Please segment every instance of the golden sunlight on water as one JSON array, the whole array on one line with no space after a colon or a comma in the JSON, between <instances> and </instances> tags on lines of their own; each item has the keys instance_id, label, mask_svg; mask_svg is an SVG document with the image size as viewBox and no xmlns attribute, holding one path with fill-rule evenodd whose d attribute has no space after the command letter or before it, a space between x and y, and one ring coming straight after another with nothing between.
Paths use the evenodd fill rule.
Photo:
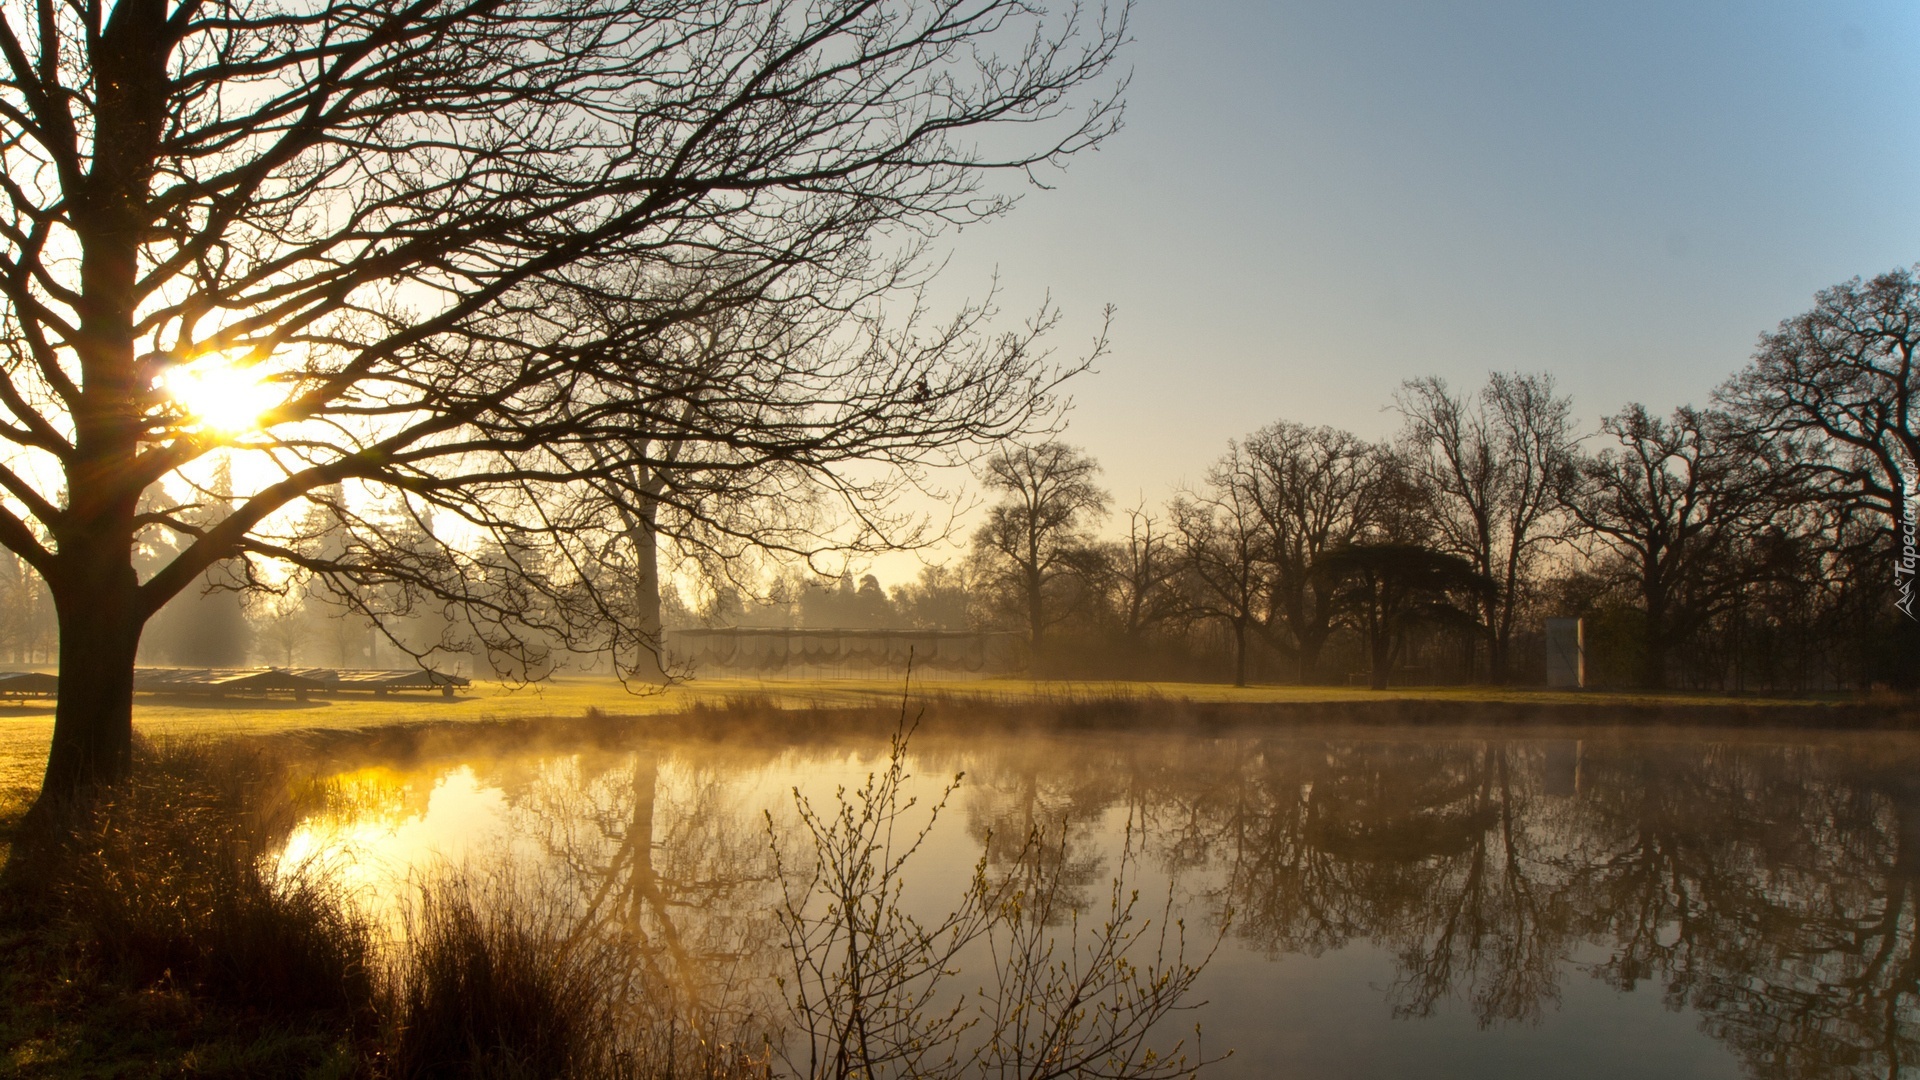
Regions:
<instances>
[{"instance_id":1,"label":"golden sunlight on water","mask_svg":"<svg viewBox=\"0 0 1920 1080\"><path fill-rule=\"evenodd\" d=\"M951 909L983 855L990 875L1011 867L1022 837L1039 828L1072 904L1093 912L1123 869L1148 898L1169 898L1194 940L1212 940L1231 910L1222 946L1196 988L1208 1053L1236 1049L1215 1076L1650 1076L1897 1075L1920 1056L1920 740L1875 735L1825 743L1649 737L1464 739L1373 729L1225 739L1103 733L919 741L904 794L915 802L894 839L902 851L955 774L966 774L907 872L908 909L923 919ZM622 752L557 750L396 770L374 764L330 778L327 808L304 821L287 842L282 867L325 867L396 929L413 885L449 868L507 875L558 903L572 919L615 928L631 950L709 999L767 979L787 962L773 912L813 851L793 802L795 788L826 814L886 761L883 747L852 737L839 744L645 743Z\"/></svg>"},{"instance_id":2,"label":"golden sunlight on water","mask_svg":"<svg viewBox=\"0 0 1920 1080\"><path fill-rule=\"evenodd\" d=\"M460 765L435 773L407 774L376 766L331 778L328 808L303 820L290 835L280 858L280 873L312 868L332 877L372 910L391 917L409 879L447 865L462 864L479 849L497 857L507 806L506 792L479 779L471 765Z\"/></svg>"}]
</instances>

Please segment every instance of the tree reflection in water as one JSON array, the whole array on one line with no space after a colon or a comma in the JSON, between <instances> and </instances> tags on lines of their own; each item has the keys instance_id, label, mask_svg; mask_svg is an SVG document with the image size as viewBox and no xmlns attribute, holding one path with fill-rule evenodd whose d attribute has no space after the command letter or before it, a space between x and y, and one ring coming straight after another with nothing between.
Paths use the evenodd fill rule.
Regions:
<instances>
[{"instance_id":1,"label":"tree reflection in water","mask_svg":"<svg viewBox=\"0 0 1920 1080\"><path fill-rule=\"evenodd\" d=\"M1916 937L1916 875L1920 873L1920 755L1910 740L1862 738L1850 747L1697 742L1492 740L1447 743L1418 735L1404 741L1287 739L1193 746L1155 770L1153 795L1166 860L1221 871L1218 901L1234 907L1237 933L1269 954L1322 952L1361 939L1392 949L1399 974L1389 991L1399 1016L1427 1016L1447 997L1464 997L1481 1025L1534 1020L1557 1002L1563 978L1585 971L1624 991L1656 981L1671 1007L1697 1010L1705 1030L1739 1055L1752 1075L1764 1077L1898 1076L1918 1065L1920 945ZM1603 962L1576 962L1585 946L1599 946Z\"/></svg>"},{"instance_id":2,"label":"tree reflection in water","mask_svg":"<svg viewBox=\"0 0 1920 1080\"><path fill-rule=\"evenodd\" d=\"M721 1012L751 1013L757 1004L736 981L744 962L762 959L773 944L772 899L778 894L760 806L740 798L723 763L674 757L664 764L660 748L645 748L628 755L585 755L547 761L514 804L512 832L539 840L548 867L559 869L561 890L574 898L574 934L620 942L642 976L626 987L634 999L619 1002L620 1007L701 1023ZM678 992L678 1001L644 1000L665 988Z\"/></svg>"},{"instance_id":3,"label":"tree reflection in water","mask_svg":"<svg viewBox=\"0 0 1920 1080\"><path fill-rule=\"evenodd\" d=\"M1316 734L1218 738L1110 733L919 741L917 772L936 778L966 771L958 805L967 821L939 858L971 864L985 844L990 869L1035 829L1064 839L1056 868L1073 895L1099 893L1114 869L1113 819L1145 824L1148 859L1182 882L1190 925L1232 909L1234 941L1273 958L1369 943L1395 958L1388 994L1396 1017L1418 1019L1460 1000L1483 1028L1537 1021L1557 1007L1567 979L1596 978L1619 990L1656 987L1671 1008L1688 1010L1758 1078L1895 1077L1920 1067L1920 738L1863 734L1816 743L1746 737L1448 738L1427 730L1328 729ZM788 805L797 774L831 775L848 749L663 744L645 750L503 763L489 779L507 793L510 832L556 872L598 933L617 932L660 985L678 986L696 1006L740 1001L750 973L772 971L774 874L764 810ZM1233 1031L1209 1031L1209 1042L1232 1045Z\"/></svg>"},{"instance_id":4,"label":"tree reflection in water","mask_svg":"<svg viewBox=\"0 0 1920 1080\"><path fill-rule=\"evenodd\" d=\"M1772 1077L1895 1076L1920 1064L1915 902L1920 795L1911 758L1876 759L1792 747L1720 748L1666 756L1604 750L1588 755L1594 779L1584 822L1596 852L1579 866L1581 907L1587 929L1614 949L1597 974L1624 989L1646 978L1660 981L1670 1003L1698 1009L1708 1031L1737 1051L1756 1075Z\"/></svg>"}]
</instances>

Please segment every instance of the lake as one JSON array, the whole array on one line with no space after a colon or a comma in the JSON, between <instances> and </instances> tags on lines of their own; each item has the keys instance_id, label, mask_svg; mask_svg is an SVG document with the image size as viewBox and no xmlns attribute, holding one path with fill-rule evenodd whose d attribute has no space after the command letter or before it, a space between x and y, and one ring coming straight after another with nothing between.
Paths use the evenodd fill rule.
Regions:
<instances>
[{"instance_id":1,"label":"lake","mask_svg":"<svg viewBox=\"0 0 1920 1080\"><path fill-rule=\"evenodd\" d=\"M1064 898L1097 917L1123 872L1146 917L1183 920L1190 959L1219 943L1189 998L1200 1007L1160 1026L1169 1044L1199 1022L1213 1077L1890 1077L1920 1071L1920 735L1901 735L1351 727L1203 735L1128 731L955 734L919 733L907 749L904 822L918 824L956 776L962 777L906 871L905 908L928 920L953 907L982 861L989 879L1029 857L1045 861ZM511 867L583 918L616 926L643 963L703 1001L751 994L786 962L776 912L787 879L811 857L794 791L823 814L888 762L885 737L644 739L614 749L551 747L397 768L372 762L335 776L333 804L296 828L284 859L340 873L370 907L398 920L404 884L442 866Z\"/></svg>"}]
</instances>

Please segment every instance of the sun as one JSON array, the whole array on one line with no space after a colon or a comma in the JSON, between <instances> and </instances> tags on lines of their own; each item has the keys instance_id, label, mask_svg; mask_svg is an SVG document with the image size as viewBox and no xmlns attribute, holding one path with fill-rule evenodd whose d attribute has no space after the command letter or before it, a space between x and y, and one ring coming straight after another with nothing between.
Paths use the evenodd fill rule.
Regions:
<instances>
[{"instance_id":1,"label":"sun","mask_svg":"<svg viewBox=\"0 0 1920 1080\"><path fill-rule=\"evenodd\" d=\"M210 356L171 368L160 379L166 394L183 407L191 421L203 428L225 434L233 434L258 429L262 415L279 403L281 396L276 387L267 381L259 366L240 366L222 357Z\"/></svg>"}]
</instances>

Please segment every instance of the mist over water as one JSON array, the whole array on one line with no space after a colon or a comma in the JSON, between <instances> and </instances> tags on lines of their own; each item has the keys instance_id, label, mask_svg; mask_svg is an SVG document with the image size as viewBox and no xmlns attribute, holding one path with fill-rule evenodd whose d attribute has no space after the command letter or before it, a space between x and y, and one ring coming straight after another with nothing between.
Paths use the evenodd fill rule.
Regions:
<instances>
[{"instance_id":1,"label":"mist over water","mask_svg":"<svg viewBox=\"0 0 1920 1080\"><path fill-rule=\"evenodd\" d=\"M1548 738L1375 728L1322 729L1216 738L1121 732L915 736L908 820L919 821L958 773L965 776L909 870L907 907L927 918L952 908L984 852L989 874L1008 871L1033 828L1050 838L1069 891L1086 912L1102 912L1122 861L1158 919L1165 898L1195 944L1226 934L1196 993L1207 1055L1236 1051L1208 1076L1896 1076L1920 1059L1920 770L1920 736L1588 732ZM396 769L374 764L337 776L334 806L298 827L284 857L345 873L364 903L397 919L406 883L450 866L499 872L563 898L574 914L615 929L650 969L713 1006L765 1008L771 975L787 963L773 913L782 892L776 868L811 865L793 790L823 808L887 763L884 739L852 734L843 739L637 740L624 749L543 750Z\"/></svg>"}]
</instances>

